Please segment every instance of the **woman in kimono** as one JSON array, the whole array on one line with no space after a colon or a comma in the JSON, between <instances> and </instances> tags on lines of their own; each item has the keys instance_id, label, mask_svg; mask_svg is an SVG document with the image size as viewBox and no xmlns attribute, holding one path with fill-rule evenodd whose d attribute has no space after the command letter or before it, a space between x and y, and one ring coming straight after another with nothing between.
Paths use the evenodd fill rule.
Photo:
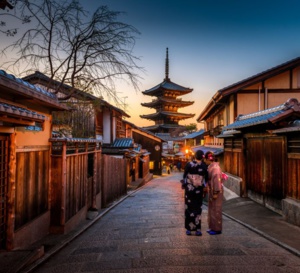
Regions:
<instances>
[{"instance_id":1,"label":"woman in kimono","mask_svg":"<svg viewBox=\"0 0 300 273\"><path fill-rule=\"evenodd\" d=\"M184 171L183 178L183 187L185 190L185 223L186 235L191 235L191 231L196 231L196 236L201 236L201 220L202 206L204 191L205 183L205 179L207 179L207 167L203 160L204 160L204 154L202 150L198 150L195 155L195 159L187 164Z\"/></svg>"},{"instance_id":2,"label":"woman in kimono","mask_svg":"<svg viewBox=\"0 0 300 273\"><path fill-rule=\"evenodd\" d=\"M205 162L208 166L208 221L208 225L209 229L207 232L211 235L216 235L222 233L222 210L223 194L222 171L219 165L219 162L215 162L215 155L211 152L207 152L205 155Z\"/></svg>"}]
</instances>

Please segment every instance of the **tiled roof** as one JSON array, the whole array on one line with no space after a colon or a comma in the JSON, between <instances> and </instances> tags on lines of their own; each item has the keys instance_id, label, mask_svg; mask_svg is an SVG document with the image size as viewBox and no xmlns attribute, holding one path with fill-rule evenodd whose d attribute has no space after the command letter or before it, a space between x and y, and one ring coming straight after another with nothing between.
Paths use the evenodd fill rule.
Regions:
<instances>
[{"instance_id":1,"label":"tiled roof","mask_svg":"<svg viewBox=\"0 0 300 273\"><path fill-rule=\"evenodd\" d=\"M290 71L296 67L300 67L300 57L291 60L257 74L218 90L211 99L200 114L196 120L199 122L206 119L214 112L221 107L223 102L225 102L227 96L233 93L237 93L245 88L260 82L266 81L266 80L278 75L283 72Z\"/></svg>"},{"instance_id":2,"label":"tiled roof","mask_svg":"<svg viewBox=\"0 0 300 273\"><path fill-rule=\"evenodd\" d=\"M51 142L80 142L87 143L85 142L92 143L101 143L102 141L97 139L89 138L75 138L61 137L63 138L58 137L58 138L53 137L48 140Z\"/></svg>"},{"instance_id":3,"label":"tiled roof","mask_svg":"<svg viewBox=\"0 0 300 273\"><path fill-rule=\"evenodd\" d=\"M199 150L201 150L205 153L204 154L209 151L214 153L214 155L218 155L223 153L224 152L224 148L215 147L209 146L193 146L195 147L191 147L191 148L194 153Z\"/></svg>"},{"instance_id":4,"label":"tiled roof","mask_svg":"<svg viewBox=\"0 0 300 273\"><path fill-rule=\"evenodd\" d=\"M189 118L194 116L196 114L191 114L175 112L163 111L159 112L156 112L151 114L145 115L140 115L140 117L147 118L151 118L149 119L156 118L163 116L169 116L173 117L172 116L180 118Z\"/></svg>"},{"instance_id":5,"label":"tiled roof","mask_svg":"<svg viewBox=\"0 0 300 273\"><path fill-rule=\"evenodd\" d=\"M37 92L49 97L49 98L57 100L55 99L57 99L55 95L41 88L27 82L19 78L16 78L14 75L6 73L4 70L0 70L0 76L3 76L7 78L23 85L28 87L33 90L31 91Z\"/></svg>"},{"instance_id":6,"label":"tiled roof","mask_svg":"<svg viewBox=\"0 0 300 273\"><path fill-rule=\"evenodd\" d=\"M188 88L182 86L177 84L170 81L166 81L166 80L161 83L157 85L150 89L143 91L142 93L146 95L161 89L168 90L177 91L181 92L186 93L192 92L192 89Z\"/></svg>"},{"instance_id":7,"label":"tiled roof","mask_svg":"<svg viewBox=\"0 0 300 273\"><path fill-rule=\"evenodd\" d=\"M165 141L183 141L183 137L174 137L172 136L168 133L156 133L156 135Z\"/></svg>"},{"instance_id":8,"label":"tiled roof","mask_svg":"<svg viewBox=\"0 0 300 273\"><path fill-rule=\"evenodd\" d=\"M94 101L97 100L101 101L101 102L109 108L113 109L120 113L124 116L127 117L131 117L126 112L121 109L117 107L112 105L103 99L98 98L95 96L86 92L79 90L80 89L75 89L73 96L74 97L78 99L86 99ZM50 78L44 74L38 71L34 72L36 73L24 77L24 79L31 82L35 82L37 80L41 80L43 81L42 85L45 81L47 83L51 82L54 87L53 88L57 87L55 86L60 86L61 83L58 81ZM67 96L72 88L71 86L66 84L62 84L62 89L61 87L60 92L64 93Z\"/></svg>"},{"instance_id":9,"label":"tiled roof","mask_svg":"<svg viewBox=\"0 0 300 273\"><path fill-rule=\"evenodd\" d=\"M298 57L293 59L276 66L273 67L261 72L247 78L235 83L223 88L218 91L221 92L225 91L230 88L241 85L241 84L257 80L257 79L262 80L259 78L265 75L265 77L269 77L269 74L272 72L277 72L278 74L278 70L281 71L285 71L289 69L294 66L300 62L300 57Z\"/></svg>"},{"instance_id":10,"label":"tiled roof","mask_svg":"<svg viewBox=\"0 0 300 273\"><path fill-rule=\"evenodd\" d=\"M203 135L205 131L206 130L202 129L198 131L197 131L187 135L187 136L184 137L184 139L192 139L199 136Z\"/></svg>"},{"instance_id":11,"label":"tiled roof","mask_svg":"<svg viewBox=\"0 0 300 273\"><path fill-rule=\"evenodd\" d=\"M26 118L32 120L45 120L46 118L47 117L43 115L33 111L27 109L22 107L17 107L17 106L2 102L0 102L0 113L4 113L7 115L17 116L19 117Z\"/></svg>"},{"instance_id":12,"label":"tiled roof","mask_svg":"<svg viewBox=\"0 0 300 273\"><path fill-rule=\"evenodd\" d=\"M49 108L53 110L68 110L70 107L60 104L56 95L30 83L22 79L18 78L11 74L6 73L5 71L0 69L0 79L1 97L4 98L6 94L10 97L14 98L16 101L18 100L20 104L22 100L25 101L29 100L34 101L35 104L39 104L44 105Z\"/></svg>"},{"instance_id":13,"label":"tiled roof","mask_svg":"<svg viewBox=\"0 0 300 273\"><path fill-rule=\"evenodd\" d=\"M133 139L131 138L119 138L115 139L115 140L112 146L113 147L119 147L123 148L128 147L128 148L133 147Z\"/></svg>"},{"instance_id":14,"label":"tiled roof","mask_svg":"<svg viewBox=\"0 0 300 273\"><path fill-rule=\"evenodd\" d=\"M142 106L151 107L152 107L163 104L178 105L181 107L183 107L191 105L195 102L193 101L183 101L182 99L178 99L162 97L158 97L157 99L153 100L150 102L141 103Z\"/></svg>"},{"instance_id":15,"label":"tiled roof","mask_svg":"<svg viewBox=\"0 0 300 273\"><path fill-rule=\"evenodd\" d=\"M287 127L282 128L274 130L271 132L278 134L282 133L286 133L299 132L300 130L300 120L294 120L296 121L292 121L294 122L292 123Z\"/></svg>"},{"instance_id":16,"label":"tiled roof","mask_svg":"<svg viewBox=\"0 0 300 273\"><path fill-rule=\"evenodd\" d=\"M261 111L250 114L245 115L241 115L237 117L236 121L228 125L223 127L223 130L235 129L247 127L255 125L268 123L270 119L284 112L286 110L284 110L286 106L287 105L283 104L276 107Z\"/></svg>"},{"instance_id":17,"label":"tiled roof","mask_svg":"<svg viewBox=\"0 0 300 273\"><path fill-rule=\"evenodd\" d=\"M138 131L143 132L151 136L151 137L155 137L156 139L163 140L157 136L152 132L142 127L140 127L126 120L122 121L125 123L126 123L132 127L132 129L136 129Z\"/></svg>"},{"instance_id":18,"label":"tiled roof","mask_svg":"<svg viewBox=\"0 0 300 273\"><path fill-rule=\"evenodd\" d=\"M162 124L158 125L154 125L145 127L142 128L147 131L156 130L161 129L159 128L166 129L172 129L183 128L185 127L181 125L171 124ZM155 134L156 136L158 135L156 134ZM168 134L167 132L166 134Z\"/></svg>"}]
</instances>

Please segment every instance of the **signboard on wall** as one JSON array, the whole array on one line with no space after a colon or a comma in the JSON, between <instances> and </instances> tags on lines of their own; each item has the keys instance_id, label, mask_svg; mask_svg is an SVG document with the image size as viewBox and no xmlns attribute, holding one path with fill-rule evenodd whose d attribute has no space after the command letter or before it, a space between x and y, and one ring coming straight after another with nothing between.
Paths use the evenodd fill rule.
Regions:
<instances>
[{"instance_id":1,"label":"signboard on wall","mask_svg":"<svg viewBox=\"0 0 300 273\"><path fill-rule=\"evenodd\" d=\"M168 141L168 149L173 149L173 141Z\"/></svg>"}]
</instances>

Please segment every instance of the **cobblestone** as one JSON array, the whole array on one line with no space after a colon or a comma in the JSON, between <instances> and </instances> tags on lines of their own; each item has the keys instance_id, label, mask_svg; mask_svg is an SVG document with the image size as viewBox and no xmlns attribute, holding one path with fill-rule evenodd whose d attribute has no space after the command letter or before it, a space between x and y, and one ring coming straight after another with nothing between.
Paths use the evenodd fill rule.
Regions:
<instances>
[{"instance_id":1,"label":"cobblestone","mask_svg":"<svg viewBox=\"0 0 300 273\"><path fill-rule=\"evenodd\" d=\"M184 228L183 198L182 191L179 181L181 174L177 173L173 175L160 177L154 179L125 199L100 218L87 230L68 244L54 255L39 265L22 272L51 273L77 272L128 273L151 273L226 272L261 273L276 272L280 273L287 272L300 273L300 258L275 242L258 233L247 226L231 218L224 214L223 232L221 235L211 236L205 232L207 228L207 207L203 205L203 236L186 236Z\"/></svg>"}]
</instances>

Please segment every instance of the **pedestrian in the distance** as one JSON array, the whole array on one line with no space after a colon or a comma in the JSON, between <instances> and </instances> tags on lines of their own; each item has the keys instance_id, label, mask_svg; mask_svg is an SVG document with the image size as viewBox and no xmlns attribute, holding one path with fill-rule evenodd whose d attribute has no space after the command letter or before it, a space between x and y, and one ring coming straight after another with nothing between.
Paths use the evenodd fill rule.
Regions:
<instances>
[{"instance_id":1,"label":"pedestrian in the distance","mask_svg":"<svg viewBox=\"0 0 300 273\"><path fill-rule=\"evenodd\" d=\"M177 166L178 171L181 172L181 163L182 162L178 161Z\"/></svg>"},{"instance_id":2,"label":"pedestrian in the distance","mask_svg":"<svg viewBox=\"0 0 300 273\"><path fill-rule=\"evenodd\" d=\"M198 150L195 155L195 159L192 161L187 163L184 170L183 179L183 183L185 191L185 223L186 235L191 235L194 230L197 237L202 235L201 228L201 222L202 206L204 191L205 183L205 179L207 179L207 167L203 160L204 160L204 154L202 150Z\"/></svg>"},{"instance_id":3,"label":"pedestrian in the distance","mask_svg":"<svg viewBox=\"0 0 300 273\"><path fill-rule=\"evenodd\" d=\"M219 162L216 162L214 154L211 152L207 152L205 155L205 161L208 166L208 182L207 180L208 187L208 225L209 229L207 232L211 235L216 235L222 233L222 212L223 192L222 171L219 165Z\"/></svg>"}]
</instances>

